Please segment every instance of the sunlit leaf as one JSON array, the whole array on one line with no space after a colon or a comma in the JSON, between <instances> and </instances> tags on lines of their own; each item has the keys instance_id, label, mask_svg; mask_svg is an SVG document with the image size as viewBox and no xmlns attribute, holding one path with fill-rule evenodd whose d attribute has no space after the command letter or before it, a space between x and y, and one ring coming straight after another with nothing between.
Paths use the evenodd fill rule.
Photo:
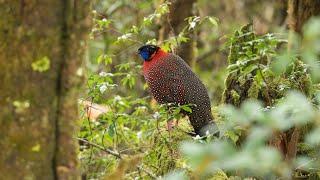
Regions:
<instances>
[{"instance_id":1,"label":"sunlit leaf","mask_svg":"<svg viewBox=\"0 0 320 180\"><path fill-rule=\"evenodd\" d=\"M213 17L208 17L209 20L212 25L217 26L218 26L218 22L217 18Z\"/></svg>"},{"instance_id":2,"label":"sunlit leaf","mask_svg":"<svg viewBox=\"0 0 320 180\"><path fill-rule=\"evenodd\" d=\"M192 109L188 106L182 106L182 109L187 112L191 113L192 111Z\"/></svg>"}]
</instances>

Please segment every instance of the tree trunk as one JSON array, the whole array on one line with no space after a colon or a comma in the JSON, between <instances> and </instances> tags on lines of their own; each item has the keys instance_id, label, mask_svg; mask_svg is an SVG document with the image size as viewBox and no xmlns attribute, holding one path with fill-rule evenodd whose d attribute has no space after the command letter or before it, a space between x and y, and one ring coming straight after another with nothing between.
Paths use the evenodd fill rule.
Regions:
<instances>
[{"instance_id":1,"label":"tree trunk","mask_svg":"<svg viewBox=\"0 0 320 180\"><path fill-rule=\"evenodd\" d=\"M295 40L292 36L292 32L295 32L302 36L302 29L304 24L312 17L320 14L320 0L288 0L288 25L291 32L288 41L288 50L290 50L292 46L292 41ZM285 159L290 160L296 157L297 151L297 145L299 141L300 137L300 128L295 127L284 133L279 133L274 136L270 143L280 150L284 155Z\"/></svg>"},{"instance_id":2,"label":"tree trunk","mask_svg":"<svg viewBox=\"0 0 320 180\"><path fill-rule=\"evenodd\" d=\"M255 98L260 100L265 103L266 106L272 106L276 100L284 96L286 94L279 93L282 91L277 90L279 84L271 83L265 83L269 85L261 89L257 89L253 79L251 78L245 80L238 78L242 75L238 71L230 72L225 82L225 88L222 101L223 103L232 104L238 107L245 100L249 98ZM301 36L302 25L311 17L319 14L320 8L320 0L308 0L304 1L294 0L288 0L288 17L290 30L299 33ZM290 160L296 157L297 147L300 137L300 128L295 127L285 132L275 132L272 138L269 142L272 146L276 147L283 155L286 160ZM247 51L244 47L243 42L253 41L256 38L249 24L239 31L235 33L235 41L231 43L230 53L228 59L230 65L236 64L238 60L241 61L243 52ZM299 68L301 68L303 63L297 59L291 72L296 78L293 78L295 82L292 82L292 89L302 90L308 97L310 94L309 90L310 84L309 78L307 74L302 75L294 72L300 72ZM295 39L289 38L288 50L290 50L291 44L290 42ZM255 44L253 43L251 50L254 55L255 51ZM285 75L283 79L288 79ZM271 81L272 77L269 77L269 81ZM298 84L299 88L295 87ZM262 58L260 61L264 62ZM256 71L252 74L255 75Z\"/></svg>"},{"instance_id":3,"label":"tree trunk","mask_svg":"<svg viewBox=\"0 0 320 180\"><path fill-rule=\"evenodd\" d=\"M80 65L83 54L83 42L87 33L88 23L89 1L66 0L62 1L53 0L49 1L23 0L18 1L6 0L1 0L0 5L0 58L0 79L1 83L0 92L0 145L1 149L0 158L0 170L1 178L6 179L74 179L78 178L76 153L78 148L73 137L75 133L75 121L77 117L77 89L82 78L75 74ZM38 69L34 62L46 62L50 61L50 69Z\"/></svg>"},{"instance_id":4,"label":"tree trunk","mask_svg":"<svg viewBox=\"0 0 320 180\"><path fill-rule=\"evenodd\" d=\"M184 19L193 15L193 6L196 1L197 0L172 0L171 3L169 10L169 14L165 17L161 23L161 27L159 33L159 41L161 42L167 38L170 36L168 35L176 36L180 33L187 24L188 22ZM189 38L189 41L180 45L177 50L177 54L183 59L191 66L193 66L195 62L195 50L196 44L194 40L195 33L193 32L192 32L186 36Z\"/></svg>"},{"instance_id":5,"label":"tree trunk","mask_svg":"<svg viewBox=\"0 0 320 180\"><path fill-rule=\"evenodd\" d=\"M290 30L292 30L300 34L301 35L303 25L306 22L311 18L309 17L320 15L320 0L288 0L288 23Z\"/></svg>"}]
</instances>

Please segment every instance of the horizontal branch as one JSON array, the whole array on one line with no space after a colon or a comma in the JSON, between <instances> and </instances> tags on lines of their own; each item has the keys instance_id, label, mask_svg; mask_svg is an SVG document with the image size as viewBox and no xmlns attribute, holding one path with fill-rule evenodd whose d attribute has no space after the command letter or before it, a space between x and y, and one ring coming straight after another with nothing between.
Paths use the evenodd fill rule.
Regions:
<instances>
[{"instance_id":1,"label":"horizontal branch","mask_svg":"<svg viewBox=\"0 0 320 180\"><path fill-rule=\"evenodd\" d=\"M103 147L104 146L101 146L92 142L86 140L82 138L77 138L78 140L88 144L91 146L95 147L108 153L120 159L122 159L120 154L119 153Z\"/></svg>"},{"instance_id":2,"label":"horizontal branch","mask_svg":"<svg viewBox=\"0 0 320 180\"><path fill-rule=\"evenodd\" d=\"M77 138L77 140L81 141L88 144L89 145L93 147L95 147L114 156L119 159L122 159L121 155L120 154L120 153L114 151L103 147L103 146L97 144L86 140L82 138ZM141 166L143 165L138 165L137 168L142 171L149 175L151 177L155 179L157 179L157 176L153 174L153 173L146 169Z\"/></svg>"}]
</instances>

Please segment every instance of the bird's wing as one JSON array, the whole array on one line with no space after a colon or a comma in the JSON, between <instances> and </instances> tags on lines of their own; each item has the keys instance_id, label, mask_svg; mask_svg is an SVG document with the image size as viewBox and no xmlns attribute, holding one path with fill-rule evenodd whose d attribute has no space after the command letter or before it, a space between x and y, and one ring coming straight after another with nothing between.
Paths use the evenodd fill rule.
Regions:
<instances>
[{"instance_id":1,"label":"bird's wing","mask_svg":"<svg viewBox=\"0 0 320 180\"><path fill-rule=\"evenodd\" d=\"M165 67L164 71L168 74L167 77L168 77L167 81L170 81L170 89L170 93L175 103L185 104L186 103L185 99L185 95L186 87L184 87L188 84L185 84L184 79L186 74L185 72L185 68L188 68L186 64L184 64L184 61L178 56L172 54L172 55L169 56L167 60L169 64L169 65Z\"/></svg>"}]
</instances>

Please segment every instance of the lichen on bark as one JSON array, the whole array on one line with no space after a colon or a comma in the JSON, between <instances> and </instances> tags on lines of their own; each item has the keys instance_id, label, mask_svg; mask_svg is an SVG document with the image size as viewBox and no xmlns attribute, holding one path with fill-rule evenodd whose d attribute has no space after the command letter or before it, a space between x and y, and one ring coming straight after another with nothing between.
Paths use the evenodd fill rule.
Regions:
<instances>
[{"instance_id":1,"label":"lichen on bark","mask_svg":"<svg viewBox=\"0 0 320 180\"><path fill-rule=\"evenodd\" d=\"M0 90L0 145L1 149L0 158L0 173L2 179L53 179L57 178L74 179L79 175L77 169L76 142L73 138L75 121L77 117L77 104L76 97L79 81L75 74L76 70L81 62L82 50L81 40L85 39L86 30L88 26L85 20L89 11L89 1L37 1L33 0L25 1L19 1L1 0L0 5L0 54L0 79L1 83ZM50 68L42 72L32 70L32 63L46 56L50 61ZM66 21L68 25L63 28Z\"/></svg>"}]
</instances>

